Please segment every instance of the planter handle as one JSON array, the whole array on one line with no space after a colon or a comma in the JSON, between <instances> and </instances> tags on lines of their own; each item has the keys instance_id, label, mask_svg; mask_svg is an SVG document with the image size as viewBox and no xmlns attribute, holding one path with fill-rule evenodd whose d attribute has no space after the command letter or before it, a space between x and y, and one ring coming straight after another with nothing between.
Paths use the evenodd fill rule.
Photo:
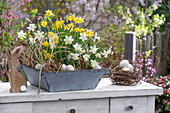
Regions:
<instances>
[{"instance_id":1,"label":"planter handle","mask_svg":"<svg viewBox=\"0 0 170 113\"><path fill-rule=\"evenodd\" d=\"M74 109L70 109L70 113L76 113L76 110Z\"/></svg>"},{"instance_id":2,"label":"planter handle","mask_svg":"<svg viewBox=\"0 0 170 113\"><path fill-rule=\"evenodd\" d=\"M18 71L22 71L23 69L23 64L20 64L20 67L17 68Z\"/></svg>"}]
</instances>

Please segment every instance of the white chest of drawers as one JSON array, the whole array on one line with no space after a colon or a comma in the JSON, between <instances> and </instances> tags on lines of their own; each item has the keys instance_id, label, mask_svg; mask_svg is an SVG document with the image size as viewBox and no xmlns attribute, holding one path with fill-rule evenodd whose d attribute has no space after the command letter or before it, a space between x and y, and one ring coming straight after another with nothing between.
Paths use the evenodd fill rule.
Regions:
<instances>
[{"instance_id":1,"label":"white chest of drawers","mask_svg":"<svg viewBox=\"0 0 170 113\"><path fill-rule=\"evenodd\" d=\"M155 101L155 95L159 95L163 93L163 89L144 82L141 83L136 86L128 86L112 85L112 84L109 79L105 78L107 79L102 79L96 89L94 90L75 91L63 92L49 93L43 90L41 90L41 94L37 95L37 88L33 86L29 85L26 93L9 93L9 83L0 83L0 113L154 113Z\"/></svg>"}]
</instances>

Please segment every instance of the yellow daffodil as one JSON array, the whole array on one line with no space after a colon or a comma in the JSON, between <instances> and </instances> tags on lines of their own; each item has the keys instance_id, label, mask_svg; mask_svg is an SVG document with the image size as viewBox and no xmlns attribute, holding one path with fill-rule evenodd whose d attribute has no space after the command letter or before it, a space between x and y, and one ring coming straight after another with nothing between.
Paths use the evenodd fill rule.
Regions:
<instances>
[{"instance_id":1,"label":"yellow daffodil","mask_svg":"<svg viewBox=\"0 0 170 113\"><path fill-rule=\"evenodd\" d=\"M84 22L84 18L80 17L78 23L83 23Z\"/></svg>"},{"instance_id":2,"label":"yellow daffodil","mask_svg":"<svg viewBox=\"0 0 170 113\"><path fill-rule=\"evenodd\" d=\"M66 30L70 29L69 28L67 25L63 28Z\"/></svg>"},{"instance_id":3,"label":"yellow daffodil","mask_svg":"<svg viewBox=\"0 0 170 113\"><path fill-rule=\"evenodd\" d=\"M69 20L70 21L75 19L75 14L72 15L67 18L67 22Z\"/></svg>"},{"instance_id":4,"label":"yellow daffodil","mask_svg":"<svg viewBox=\"0 0 170 113\"><path fill-rule=\"evenodd\" d=\"M43 44L42 45L46 47L50 46L49 45L49 43L47 42L43 42Z\"/></svg>"},{"instance_id":5,"label":"yellow daffodil","mask_svg":"<svg viewBox=\"0 0 170 113\"><path fill-rule=\"evenodd\" d=\"M84 33L86 30L87 29L81 28L81 33Z\"/></svg>"},{"instance_id":6,"label":"yellow daffodil","mask_svg":"<svg viewBox=\"0 0 170 113\"><path fill-rule=\"evenodd\" d=\"M74 20L75 23L79 23L79 20L77 16Z\"/></svg>"},{"instance_id":7,"label":"yellow daffodil","mask_svg":"<svg viewBox=\"0 0 170 113\"><path fill-rule=\"evenodd\" d=\"M71 23L68 25L70 30L71 26L73 28L74 27L73 23Z\"/></svg>"},{"instance_id":8,"label":"yellow daffodil","mask_svg":"<svg viewBox=\"0 0 170 113\"><path fill-rule=\"evenodd\" d=\"M58 43L58 41L55 41L56 46Z\"/></svg>"},{"instance_id":9,"label":"yellow daffodil","mask_svg":"<svg viewBox=\"0 0 170 113\"><path fill-rule=\"evenodd\" d=\"M59 21L59 20L55 22L57 29L61 27L62 27L64 21L62 20Z\"/></svg>"},{"instance_id":10,"label":"yellow daffodil","mask_svg":"<svg viewBox=\"0 0 170 113\"><path fill-rule=\"evenodd\" d=\"M51 16L53 14L52 11L53 10L49 10L45 11L46 13L46 15Z\"/></svg>"},{"instance_id":11,"label":"yellow daffodil","mask_svg":"<svg viewBox=\"0 0 170 113\"><path fill-rule=\"evenodd\" d=\"M94 36L94 32L90 32L88 35L89 37Z\"/></svg>"},{"instance_id":12,"label":"yellow daffodil","mask_svg":"<svg viewBox=\"0 0 170 113\"><path fill-rule=\"evenodd\" d=\"M48 32L48 36L51 37L53 37L54 33L52 32Z\"/></svg>"},{"instance_id":13,"label":"yellow daffodil","mask_svg":"<svg viewBox=\"0 0 170 113\"><path fill-rule=\"evenodd\" d=\"M43 27L46 27L47 23L47 21L42 21L41 24Z\"/></svg>"},{"instance_id":14,"label":"yellow daffodil","mask_svg":"<svg viewBox=\"0 0 170 113\"><path fill-rule=\"evenodd\" d=\"M73 29L75 30L73 31L80 32L81 32L81 29L77 27Z\"/></svg>"},{"instance_id":15,"label":"yellow daffodil","mask_svg":"<svg viewBox=\"0 0 170 113\"><path fill-rule=\"evenodd\" d=\"M55 40L58 40L59 38L57 35L57 33L54 37Z\"/></svg>"},{"instance_id":16,"label":"yellow daffodil","mask_svg":"<svg viewBox=\"0 0 170 113\"><path fill-rule=\"evenodd\" d=\"M86 33L88 37L94 36L94 31L88 30L87 29Z\"/></svg>"}]
</instances>

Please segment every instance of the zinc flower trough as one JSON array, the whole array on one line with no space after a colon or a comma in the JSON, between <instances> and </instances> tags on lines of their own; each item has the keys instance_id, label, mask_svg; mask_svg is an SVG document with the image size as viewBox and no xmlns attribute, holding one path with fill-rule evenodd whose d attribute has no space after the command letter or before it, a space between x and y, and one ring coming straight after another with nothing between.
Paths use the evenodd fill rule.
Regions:
<instances>
[{"instance_id":1,"label":"zinc flower trough","mask_svg":"<svg viewBox=\"0 0 170 113\"><path fill-rule=\"evenodd\" d=\"M89 70L81 70L75 71L61 72L61 71L56 74L56 72L42 72L41 79L41 85L40 87L45 90L51 92L71 91L82 90L86 90L95 89L103 75L105 74L109 74L110 73L110 69L93 69ZM28 79L31 84L31 85L36 86L38 87L39 83L39 75L40 71L24 65L22 65L23 70L25 73Z\"/></svg>"}]
</instances>

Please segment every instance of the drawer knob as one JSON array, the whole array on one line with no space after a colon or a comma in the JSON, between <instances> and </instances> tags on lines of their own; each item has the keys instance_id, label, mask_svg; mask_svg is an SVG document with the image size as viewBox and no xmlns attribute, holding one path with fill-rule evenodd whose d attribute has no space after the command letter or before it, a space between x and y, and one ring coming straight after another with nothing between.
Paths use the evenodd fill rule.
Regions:
<instances>
[{"instance_id":1,"label":"drawer knob","mask_svg":"<svg viewBox=\"0 0 170 113\"><path fill-rule=\"evenodd\" d=\"M74 109L70 109L70 113L76 113L76 110Z\"/></svg>"},{"instance_id":2,"label":"drawer knob","mask_svg":"<svg viewBox=\"0 0 170 113\"><path fill-rule=\"evenodd\" d=\"M126 109L129 111L132 111L133 110L133 106L131 104L129 107L128 105Z\"/></svg>"}]
</instances>

